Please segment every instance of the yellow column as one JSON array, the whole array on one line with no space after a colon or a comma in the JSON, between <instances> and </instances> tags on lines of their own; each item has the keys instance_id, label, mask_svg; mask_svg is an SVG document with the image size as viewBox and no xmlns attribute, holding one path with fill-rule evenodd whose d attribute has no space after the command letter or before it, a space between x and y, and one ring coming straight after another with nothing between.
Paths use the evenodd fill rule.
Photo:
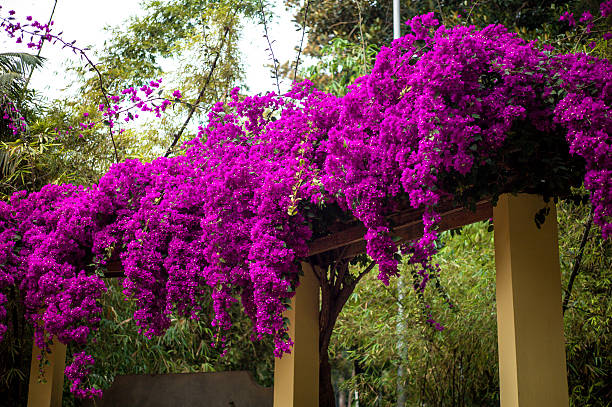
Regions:
<instances>
[{"instance_id":1,"label":"yellow column","mask_svg":"<svg viewBox=\"0 0 612 407\"><path fill-rule=\"evenodd\" d=\"M500 393L501 407L563 407L569 405L561 299L561 286L558 247L556 211L554 204L550 202L550 213L539 230L535 225L534 214L546 205L541 197L536 195L520 194L516 196L506 194L501 196L493 212L494 218L495 255L497 272L497 313L499 357Z\"/></svg>"},{"instance_id":2,"label":"yellow column","mask_svg":"<svg viewBox=\"0 0 612 407\"><path fill-rule=\"evenodd\" d=\"M294 343L293 351L279 359L275 358L274 385L274 407L318 407L319 391L319 298L319 284L309 263L301 263L305 275L301 277L300 284L292 301L290 310L286 311L285 316L290 320L289 333Z\"/></svg>"},{"instance_id":3,"label":"yellow column","mask_svg":"<svg viewBox=\"0 0 612 407\"><path fill-rule=\"evenodd\" d=\"M40 350L34 343L33 348L29 384L28 407L61 407L62 403L62 395L66 354L66 345L62 344L58 342L54 342L51 346L51 353L47 355L49 363L43 366L43 372L44 382L40 381L41 377L39 371L39 361L36 357L40 354Z\"/></svg>"}]
</instances>

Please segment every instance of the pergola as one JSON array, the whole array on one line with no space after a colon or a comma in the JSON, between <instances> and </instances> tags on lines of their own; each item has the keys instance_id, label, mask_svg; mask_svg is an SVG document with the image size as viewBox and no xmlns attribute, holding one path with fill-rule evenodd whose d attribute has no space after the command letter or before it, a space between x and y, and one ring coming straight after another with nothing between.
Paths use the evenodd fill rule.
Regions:
<instances>
[{"instance_id":1,"label":"pergola","mask_svg":"<svg viewBox=\"0 0 612 407\"><path fill-rule=\"evenodd\" d=\"M445 231L493 217L494 223L500 390L501 407L561 407L569 405L561 301L561 279L558 250L556 212L553 204L545 223L537 228L533 216L546 205L541 196L525 194L514 195L503 194L494 208L489 201L480 201L474 210L442 204L440 229ZM275 360L274 385L274 407L317 407L319 403L319 384L320 282L315 273L322 266L320 258L327 253L339 253L348 258L365 252L364 227L350 225L311 242L309 256L302 264L304 274L286 316L290 321L290 335L294 342L292 353ZM39 383L39 363L36 357L39 352L35 345L33 352L28 403L29 407L60 407L61 401L66 351L65 345L56 343L52 347L49 363L45 368L46 383ZM422 232L421 210L407 210L389 214L388 218L394 226L392 233L406 241L416 239ZM109 268L109 277L122 275L120 268Z\"/></svg>"},{"instance_id":2,"label":"pergola","mask_svg":"<svg viewBox=\"0 0 612 407\"><path fill-rule=\"evenodd\" d=\"M448 230L492 218L494 223L500 399L501 407L565 407L569 404L561 296L561 277L558 248L558 232L555 206L550 204L550 212L544 224L537 227L533 216L547 204L541 196L529 194L502 194L494 207L489 199L479 202L471 210L455 206L450 202L442 203L438 210L441 216L439 231ZM350 258L365 253L365 228L361 225L344 225L328 228L333 232L312 241L309 246L309 256L302 264L304 274L286 316L290 320L289 333L294 342L292 353L275 360L274 383L274 407L319 407L319 351L320 323L325 316L321 312L320 298L323 287L320 270L329 264L320 258ZM50 363L45 369L46 383L38 383L38 355L40 351L34 344L31 368L28 407L61 407L61 402L66 351L64 344L52 344ZM422 235L422 210L407 209L388 215L389 224L394 225L391 233L405 241L414 240ZM400 1L393 0L394 38L400 38ZM120 265L116 264L108 269L108 277L123 275Z\"/></svg>"},{"instance_id":3,"label":"pergola","mask_svg":"<svg viewBox=\"0 0 612 407\"><path fill-rule=\"evenodd\" d=\"M558 250L556 213L553 205L546 221L539 229L534 222L534 214L546 204L538 195L520 194L516 196L504 194L494 208L489 201L480 202L474 212L461 208L450 208L442 214L441 228L447 230L493 217L494 224L500 389L501 407L560 407L569 406L561 300L561 279ZM274 407L318 407L318 372L319 285L310 262L303 266L306 272L292 302L292 309L286 313L291 322L290 333L295 343L293 353L275 361ZM318 239L311 244L311 255L339 248L349 255L355 255L364 251L364 244L358 233L361 228L355 227ZM419 213L411 211L391 215L404 221L394 228L393 233L407 240L418 238L421 227Z\"/></svg>"}]
</instances>

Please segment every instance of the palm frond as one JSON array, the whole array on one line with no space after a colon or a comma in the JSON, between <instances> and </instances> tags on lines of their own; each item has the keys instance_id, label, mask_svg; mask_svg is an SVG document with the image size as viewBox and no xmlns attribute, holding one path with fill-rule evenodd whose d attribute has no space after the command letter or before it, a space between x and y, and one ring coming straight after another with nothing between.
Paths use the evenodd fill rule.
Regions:
<instances>
[{"instance_id":1,"label":"palm frond","mask_svg":"<svg viewBox=\"0 0 612 407\"><path fill-rule=\"evenodd\" d=\"M21 74L14 72L0 72L0 94L15 94L20 88L23 82L23 77Z\"/></svg>"},{"instance_id":2,"label":"palm frond","mask_svg":"<svg viewBox=\"0 0 612 407\"><path fill-rule=\"evenodd\" d=\"M27 80L28 75L35 69L42 66L44 59L38 56L26 53L10 52L0 53L0 94L14 97L20 94Z\"/></svg>"},{"instance_id":3,"label":"palm frond","mask_svg":"<svg viewBox=\"0 0 612 407\"><path fill-rule=\"evenodd\" d=\"M36 55L20 52L7 52L3 53L0 53L0 70L7 72L16 72L26 76L31 70L41 67L44 62L44 58Z\"/></svg>"}]
</instances>

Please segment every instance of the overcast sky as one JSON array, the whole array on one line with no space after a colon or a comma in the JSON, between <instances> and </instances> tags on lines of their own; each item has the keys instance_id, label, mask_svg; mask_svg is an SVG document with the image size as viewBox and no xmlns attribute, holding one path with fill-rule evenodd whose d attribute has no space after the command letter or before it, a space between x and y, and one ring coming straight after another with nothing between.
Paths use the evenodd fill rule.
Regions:
<instances>
[{"instance_id":1,"label":"overcast sky","mask_svg":"<svg viewBox=\"0 0 612 407\"><path fill-rule=\"evenodd\" d=\"M54 18L56 32L63 31L63 38L70 41L77 40L77 45L101 48L106 35L103 27L120 25L129 16L142 13L138 0L58 0ZM266 65L270 63L266 49L268 44L263 36L263 26L249 23L245 28L240 45L243 54L247 77L246 81L252 94L275 89L275 84ZM66 75L64 68L68 61L77 61L71 52L46 43L41 54L48 59L44 68L33 75L31 84L50 97L55 97L70 84L71 78ZM296 58L294 48L299 43L300 33L296 31L291 15L285 10L281 0L274 0L275 5L274 9L275 17L269 28L271 38L275 41L273 49L278 60L284 61ZM29 15L42 22L47 22L53 6L54 0L0 0L4 14L9 10L14 9L21 22ZM5 35L0 32L0 48L2 52L28 50L19 47ZM282 83L281 91L286 91L290 83Z\"/></svg>"}]
</instances>

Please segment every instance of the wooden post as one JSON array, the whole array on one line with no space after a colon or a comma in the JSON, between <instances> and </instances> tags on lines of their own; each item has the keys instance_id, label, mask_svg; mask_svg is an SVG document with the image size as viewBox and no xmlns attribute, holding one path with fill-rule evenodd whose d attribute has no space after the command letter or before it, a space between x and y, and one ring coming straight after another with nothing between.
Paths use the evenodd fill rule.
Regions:
<instances>
[{"instance_id":1,"label":"wooden post","mask_svg":"<svg viewBox=\"0 0 612 407\"><path fill-rule=\"evenodd\" d=\"M546 205L541 196L522 194L515 196L506 194L501 196L493 212L494 218L495 255L497 274L496 287L499 358L500 394L501 407L563 407L569 405L561 299L561 286L558 247L556 211L553 203L549 203L550 213L539 230L534 223L534 215Z\"/></svg>"},{"instance_id":2,"label":"wooden post","mask_svg":"<svg viewBox=\"0 0 612 407\"><path fill-rule=\"evenodd\" d=\"M34 342L33 348L29 382L28 407L61 407L64 378L64 374L66 355L66 345L55 341L51 346L51 353L47 355L49 364L43 366L43 374L44 382L40 382L39 362L38 357L40 350Z\"/></svg>"},{"instance_id":3,"label":"wooden post","mask_svg":"<svg viewBox=\"0 0 612 407\"><path fill-rule=\"evenodd\" d=\"M300 284L292 301L290 310L286 311L285 315L290 321L289 333L294 343L293 351L279 359L275 358L274 385L274 407L318 407L319 400L319 285L311 265L307 263L301 263L305 275L301 277Z\"/></svg>"}]
</instances>

